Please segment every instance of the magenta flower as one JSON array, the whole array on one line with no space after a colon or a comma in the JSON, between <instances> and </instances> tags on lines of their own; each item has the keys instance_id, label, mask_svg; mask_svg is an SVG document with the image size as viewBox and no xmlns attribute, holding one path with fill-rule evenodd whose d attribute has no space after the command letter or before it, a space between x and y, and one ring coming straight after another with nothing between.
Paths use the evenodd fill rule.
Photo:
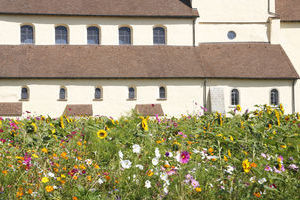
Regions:
<instances>
[{"instance_id":1,"label":"magenta flower","mask_svg":"<svg viewBox=\"0 0 300 200\"><path fill-rule=\"evenodd\" d=\"M188 136L184 134L185 133L179 132L178 131L178 135L182 136L182 138L186 138Z\"/></svg>"},{"instance_id":2,"label":"magenta flower","mask_svg":"<svg viewBox=\"0 0 300 200\"><path fill-rule=\"evenodd\" d=\"M189 152L185 151L181 153L180 158L180 162L183 164L188 163L190 158L190 156Z\"/></svg>"}]
</instances>

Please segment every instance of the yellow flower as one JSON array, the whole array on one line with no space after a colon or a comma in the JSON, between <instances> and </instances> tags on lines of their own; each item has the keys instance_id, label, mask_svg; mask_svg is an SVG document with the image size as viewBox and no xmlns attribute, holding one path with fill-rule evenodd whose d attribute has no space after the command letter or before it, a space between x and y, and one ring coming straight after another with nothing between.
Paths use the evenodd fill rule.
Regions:
<instances>
[{"instance_id":1,"label":"yellow flower","mask_svg":"<svg viewBox=\"0 0 300 200\"><path fill-rule=\"evenodd\" d=\"M233 141L234 140L232 136L230 136L230 140Z\"/></svg>"},{"instance_id":2,"label":"yellow flower","mask_svg":"<svg viewBox=\"0 0 300 200\"><path fill-rule=\"evenodd\" d=\"M39 157L35 154L32 154L32 157L37 158Z\"/></svg>"},{"instance_id":3,"label":"yellow flower","mask_svg":"<svg viewBox=\"0 0 300 200\"><path fill-rule=\"evenodd\" d=\"M147 120L148 122L149 117L145 118L144 117L140 117L142 120L142 128L146 131L148 131L148 125Z\"/></svg>"},{"instance_id":4,"label":"yellow flower","mask_svg":"<svg viewBox=\"0 0 300 200\"><path fill-rule=\"evenodd\" d=\"M210 147L208 150L209 153L211 153L215 150L214 149Z\"/></svg>"},{"instance_id":5,"label":"yellow flower","mask_svg":"<svg viewBox=\"0 0 300 200\"><path fill-rule=\"evenodd\" d=\"M154 174L152 170L149 170L147 173L147 175L150 177L154 175L152 174Z\"/></svg>"},{"instance_id":6,"label":"yellow flower","mask_svg":"<svg viewBox=\"0 0 300 200\"><path fill-rule=\"evenodd\" d=\"M54 190L53 186L46 186L45 190L48 192L52 192Z\"/></svg>"},{"instance_id":7,"label":"yellow flower","mask_svg":"<svg viewBox=\"0 0 300 200\"><path fill-rule=\"evenodd\" d=\"M224 155L224 159L226 163L228 160L227 156Z\"/></svg>"},{"instance_id":8,"label":"yellow flower","mask_svg":"<svg viewBox=\"0 0 300 200\"><path fill-rule=\"evenodd\" d=\"M54 129L51 130L52 134L53 134L57 131Z\"/></svg>"},{"instance_id":9,"label":"yellow flower","mask_svg":"<svg viewBox=\"0 0 300 200\"><path fill-rule=\"evenodd\" d=\"M65 129L63 128L65 128L64 123L63 116L61 116L60 119L60 124L61 128Z\"/></svg>"},{"instance_id":10,"label":"yellow flower","mask_svg":"<svg viewBox=\"0 0 300 200\"><path fill-rule=\"evenodd\" d=\"M248 160L249 159L247 159L243 161L242 164L243 168L246 173L249 173L251 168L250 163Z\"/></svg>"},{"instance_id":11,"label":"yellow flower","mask_svg":"<svg viewBox=\"0 0 300 200\"><path fill-rule=\"evenodd\" d=\"M2 126L2 121L0 119L0 129Z\"/></svg>"},{"instance_id":12,"label":"yellow flower","mask_svg":"<svg viewBox=\"0 0 300 200\"><path fill-rule=\"evenodd\" d=\"M229 149L228 151L228 155L231 159L231 153Z\"/></svg>"},{"instance_id":13,"label":"yellow flower","mask_svg":"<svg viewBox=\"0 0 300 200\"><path fill-rule=\"evenodd\" d=\"M49 178L48 177L44 177L40 180L44 183L45 183L49 182Z\"/></svg>"},{"instance_id":14,"label":"yellow flower","mask_svg":"<svg viewBox=\"0 0 300 200\"><path fill-rule=\"evenodd\" d=\"M101 139L105 139L107 136L107 132L106 131L102 129L101 131L100 129L97 133L97 137Z\"/></svg>"},{"instance_id":15,"label":"yellow flower","mask_svg":"<svg viewBox=\"0 0 300 200\"><path fill-rule=\"evenodd\" d=\"M279 106L282 113L284 113L284 109L282 104L279 105Z\"/></svg>"},{"instance_id":16,"label":"yellow flower","mask_svg":"<svg viewBox=\"0 0 300 200\"><path fill-rule=\"evenodd\" d=\"M202 188L198 187L194 190L196 190L196 192L201 192L202 190Z\"/></svg>"},{"instance_id":17,"label":"yellow flower","mask_svg":"<svg viewBox=\"0 0 300 200\"><path fill-rule=\"evenodd\" d=\"M287 146L285 145L281 145L281 148L287 148Z\"/></svg>"},{"instance_id":18,"label":"yellow flower","mask_svg":"<svg viewBox=\"0 0 300 200\"><path fill-rule=\"evenodd\" d=\"M44 147L41 151L45 153L48 153L48 150L45 148Z\"/></svg>"},{"instance_id":19,"label":"yellow flower","mask_svg":"<svg viewBox=\"0 0 300 200\"><path fill-rule=\"evenodd\" d=\"M31 123L32 126L34 130L34 132L37 132L37 125L35 123Z\"/></svg>"},{"instance_id":20,"label":"yellow flower","mask_svg":"<svg viewBox=\"0 0 300 200\"><path fill-rule=\"evenodd\" d=\"M237 105L236 108L237 111L241 112L241 106L239 105Z\"/></svg>"},{"instance_id":21,"label":"yellow flower","mask_svg":"<svg viewBox=\"0 0 300 200\"><path fill-rule=\"evenodd\" d=\"M81 146L82 144L79 140L77 143L78 146Z\"/></svg>"}]
</instances>

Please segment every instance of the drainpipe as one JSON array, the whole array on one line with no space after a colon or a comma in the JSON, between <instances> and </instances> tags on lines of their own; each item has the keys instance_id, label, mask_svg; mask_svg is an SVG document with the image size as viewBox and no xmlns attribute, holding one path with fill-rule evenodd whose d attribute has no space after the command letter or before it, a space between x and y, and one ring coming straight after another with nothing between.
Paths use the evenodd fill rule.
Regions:
<instances>
[{"instance_id":1,"label":"drainpipe","mask_svg":"<svg viewBox=\"0 0 300 200\"><path fill-rule=\"evenodd\" d=\"M293 80L292 87L292 113L295 113L295 86L296 80Z\"/></svg>"},{"instance_id":2,"label":"drainpipe","mask_svg":"<svg viewBox=\"0 0 300 200\"><path fill-rule=\"evenodd\" d=\"M207 85L207 79L204 80L203 93L203 104L204 108L208 109L207 108L207 91L206 93Z\"/></svg>"},{"instance_id":3,"label":"drainpipe","mask_svg":"<svg viewBox=\"0 0 300 200\"><path fill-rule=\"evenodd\" d=\"M195 35L195 28L196 18L194 18L193 23L193 46L195 47L196 46Z\"/></svg>"}]
</instances>

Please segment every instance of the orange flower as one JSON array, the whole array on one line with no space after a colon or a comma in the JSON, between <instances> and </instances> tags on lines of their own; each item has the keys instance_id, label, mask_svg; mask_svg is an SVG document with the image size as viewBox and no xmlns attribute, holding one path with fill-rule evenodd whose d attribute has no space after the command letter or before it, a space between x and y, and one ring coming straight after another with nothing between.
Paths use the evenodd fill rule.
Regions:
<instances>
[{"instance_id":1,"label":"orange flower","mask_svg":"<svg viewBox=\"0 0 300 200\"><path fill-rule=\"evenodd\" d=\"M48 192L52 192L54 190L53 186L48 186L50 185L46 186L45 190Z\"/></svg>"},{"instance_id":2,"label":"orange flower","mask_svg":"<svg viewBox=\"0 0 300 200\"><path fill-rule=\"evenodd\" d=\"M255 163L251 163L251 165L249 166L256 168L257 166L257 164Z\"/></svg>"},{"instance_id":3,"label":"orange flower","mask_svg":"<svg viewBox=\"0 0 300 200\"><path fill-rule=\"evenodd\" d=\"M7 170L3 170L2 173L5 175L8 173Z\"/></svg>"},{"instance_id":4,"label":"orange flower","mask_svg":"<svg viewBox=\"0 0 300 200\"><path fill-rule=\"evenodd\" d=\"M153 176L154 173L150 170L147 172L147 174L149 177Z\"/></svg>"},{"instance_id":5,"label":"orange flower","mask_svg":"<svg viewBox=\"0 0 300 200\"><path fill-rule=\"evenodd\" d=\"M46 148L42 148L42 150L41 151L45 153L48 153L48 150Z\"/></svg>"},{"instance_id":6,"label":"orange flower","mask_svg":"<svg viewBox=\"0 0 300 200\"><path fill-rule=\"evenodd\" d=\"M78 146L81 146L82 144L79 140L77 143Z\"/></svg>"},{"instance_id":7,"label":"orange flower","mask_svg":"<svg viewBox=\"0 0 300 200\"><path fill-rule=\"evenodd\" d=\"M254 193L254 197L255 196L258 198L262 197L260 196L262 195L258 192L255 192L257 193Z\"/></svg>"},{"instance_id":8,"label":"orange flower","mask_svg":"<svg viewBox=\"0 0 300 200\"><path fill-rule=\"evenodd\" d=\"M78 198L76 197L72 197L72 200L78 200Z\"/></svg>"},{"instance_id":9,"label":"orange flower","mask_svg":"<svg viewBox=\"0 0 300 200\"><path fill-rule=\"evenodd\" d=\"M210 154L215 150L213 148L209 148L208 151Z\"/></svg>"},{"instance_id":10,"label":"orange flower","mask_svg":"<svg viewBox=\"0 0 300 200\"><path fill-rule=\"evenodd\" d=\"M76 180L79 178L76 176L74 176L73 179Z\"/></svg>"},{"instance_id":11,"label":"orange flower","mask_svg":"<svg viewBox=\"0 0 300 200\"><path fill-rule=\"evenodd\" d=\"M28 189L27 193L31 195L33 192L33 190L32 189Z\"/></svg>"}]
</instances>

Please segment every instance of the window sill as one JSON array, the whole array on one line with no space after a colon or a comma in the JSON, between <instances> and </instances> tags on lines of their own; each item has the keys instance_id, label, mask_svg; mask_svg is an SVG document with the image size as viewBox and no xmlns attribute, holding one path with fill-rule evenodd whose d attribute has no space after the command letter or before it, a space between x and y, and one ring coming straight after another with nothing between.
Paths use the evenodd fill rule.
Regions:
<instances>
[{"instance_id":1,"label":"window sill","mask_svg":"<svg viewBox=\"0 0 300 200\"><path fill-rule=\"evenodd\" d=\"M101 99L93 99L93 101L103 101L103 98L99 98Z\"/></svg>"},{"instance_id":2,"label":"window sill","mask_svg":"<svg viewBox=\"0 0 300 200\"><path fill-rule=\"evenodd\" d=\"M23 102L24 101L25 102L30 100L28 99L20 99L18 100Z\"/></svg>"},{"instance_id":3,"label":"window sill","mask_svg":"<svg viewBox=\"0 0 300 200\"><path fill-rule=\"evenodd\" d=\"M227 107L231 108L236 108L238 106L236 105L231 105Z\"/></svg>"},{"instance_id":4,"label":"window sill","mask_svg":"<svg viewBox=\"0 0 300 200\"><path fill-rule=\"evenodd\" d=\"M128 98L127 101L136 101L138 99L134 98Z\"/></svg>"},{"instance_id":5,"label":"window sill","mask_svg":"<svg viewBox=\"0 0 300 200\"><path fill-rule=\"evenodd\" d=\"M67 99L59 99L56 101L67 101Z\"/></svg>"},{"instance_id":6,"label":"window sill","mask_svg":"<svg viewBox=\"0 0 300 200\"><path fill-rule=\"evenodd\" d=\"M166 98L158 98L157 101L166 101L168 99Z\"/></svg>"}]
</instances>

